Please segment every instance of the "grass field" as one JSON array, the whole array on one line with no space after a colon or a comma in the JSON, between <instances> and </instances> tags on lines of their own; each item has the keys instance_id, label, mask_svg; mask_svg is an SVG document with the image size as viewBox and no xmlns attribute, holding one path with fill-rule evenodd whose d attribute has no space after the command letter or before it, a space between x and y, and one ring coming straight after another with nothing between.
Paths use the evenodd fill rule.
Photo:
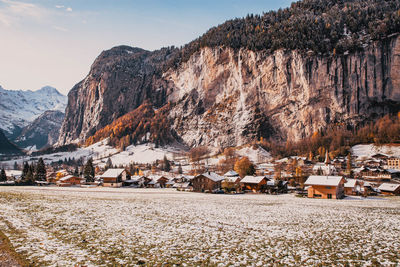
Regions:
<instances>
[{"instance_id":1,"label":"grass field","mask_svg":"<svg viewBox=\"0 0 400 267\"><path fill-rule=\"evenodd\" d=\"M0 187L0 230L7 236L18 253L35 265L70 266L76 264L89 266L132 265L209 265L228 266L303 265L326 266L330 265L375 266L379 263L388 266L398 266L400 262L400 198L396 197L381 199L318 200L298 198L291 195L272 196L268 195L218 195L178 192L167 189L108 189L13 187Z\"/></svg>"}]
</instances>

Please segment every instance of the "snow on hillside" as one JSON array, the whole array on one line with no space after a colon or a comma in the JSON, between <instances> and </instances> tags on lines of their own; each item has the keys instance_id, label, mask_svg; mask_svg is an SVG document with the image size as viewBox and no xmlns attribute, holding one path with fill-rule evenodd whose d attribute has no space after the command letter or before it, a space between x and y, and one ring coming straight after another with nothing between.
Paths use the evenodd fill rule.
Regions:
<instances>
[{"instance_id":1,"label":"snow on hillside","mask_svg":"<svg viewBox=\"0 0 400 267\"><path fill-rule=\"evenodd\" d=\"M134 162L147 164L155 162L157 160L162 160L165 154L171 161L174 153L180 153L177 149L171 147L161 148L155 148L155 144L146 144L135 146L128 146L125 151L121 151L108 145L107 146L108 139L104 140L87 147L78 148L75 152L62 152L44 155L37 157L27 157L1 162L11 167L12 167L15 161L19 164L25 161L31 161L36 160L40 157L42 157L46 163L49 163L70 158L78 159L82 157L86 159L90 157L94 158L94 164L103 167L106 163L108 158L111 158L113 164L120 165L127 165Z\"/></svg>"},{"instance_id":2,"label":"snow on hillside","mask_svg":"<svg viewBox=\"0 0 400 267\"><path fill-rule=\"evenodd\" d=\"M360 159L364 157L367 158L379 153L384 154L389 156L400 157L400 145L387 145L377 146L373 144L360 144L362 145L357 145L352 147L352 155L355 156Z\"/></svg>"},{"instance_id":3,"label":"snow on hillside","mask_svg":"<svg viewBox=\"0 0 400 267\"><path fill-rule=\"evenodd\" d=\"M56 110L64 112L68 101L66 96L61 94L54 88L48 86L36 91L6 90L0 86L0 128L12 134L15 125L21 128L27 125L47 110Z\"/></svg>"},{"instance_id":4,"label":"snow on hillside","mask_svg":"<svg viewBox=\"0 0 400 267\"><path fill-rule=\"evenodd\" d=\"M256 164L264 162L269 161L273 158L272 157L270 153L264 149L258 146L255 150L253 146L245 146L241 148L236 150L235 151L237 156L242 157L248 157L250 161L251 161ZM209 162L207 163L217 165L220 160L225 158L225 156L223 155L219 155L218 157L212 158L207 161Z\"/></svg>"}]
</instances>

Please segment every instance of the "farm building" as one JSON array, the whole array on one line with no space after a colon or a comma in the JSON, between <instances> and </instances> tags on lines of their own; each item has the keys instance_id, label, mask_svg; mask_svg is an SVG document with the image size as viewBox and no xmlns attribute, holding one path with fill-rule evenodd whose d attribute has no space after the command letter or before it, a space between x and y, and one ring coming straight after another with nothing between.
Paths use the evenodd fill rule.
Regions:
<instances>
[{"instance_id":1,"label":"farm building","mask_svg":"<svg viewBox=\"0 0 400 267\"><path fill-rule=\"evenodd\" d=\"M262 187L264 187L266 192L270 194L276 194L287 193L288 191L288 182L286 181L270 179L271 180L267 181L267 184Z\"/></svg>"},{"instance_id":2,"label":"farm building","mask_svg":"<svg viewBox=\"0 0 400 267\"><path fill-rule=\"evenodd\" d=\"M224 179L221 184L221 187L226 191L237 191L239 187L240 177L238 173L232 170L224 174Z\"/></svg>"},{"instance_id":3,"label":"farm building","mask_svg":"<svg viewBox=\"0 0 400 267\"><path fill-rule=\"evenodd\" d=\"M400 184L384 183L382 183L378 188L382 194L389 195L400 195Z\"/></svg>"},{"instance_id":4,"label":"farm building","mask_svg":"<svg viewBox=\"0 0 400 267\"><path fill-rule=\"evenodd\" d=\"M5 170L7 179L9 181L15 181L20 180L22 175L22 171L18 170Z\"/></svg>"},{"instance_id":5,"label":"farm building","mask_svg":"<svg viewBox=\"0 0 400 267\"><path fill-rule=\"evenodd\" d=\"M77 177L72 175L68 175L61 178L56 182L57 186L66 187L76 185L80 185L83 179L84 178Z\"/></svg>"},{"instance_id":6,"label":"farm building","mask_svg":"<svg viewBox=\"0 0 400 267\"><path fill-rule=\"evenodd\" d=\"M211 192L215 190L217 190L221 188L221 183L224 179L224 177L217 174L213 172L206 172L195 177L191 180L193 191L198 192Z\"/></svg>"},{"instance_id":7,"label":"farm building","mask_svg":"<svg viewBox=\"0 0 400 267\"><path fill-rule=\"evenodd\" d=\"M255 192L260 192L264 188L267 183L267 182L269 179L265 176L245 176L240 182L240 184L243 190L249 190Z\"/></svg>"},{"instance_id":8,"label":"farm building","mask_svg":"<svg viewBox=\"0 0 400 267\"><path fill-rule=\"evenodd\" d=\"M129 180L130 178L130 173L124 169L109 169L99 177L103 180L103 186L108 187L121 187L125 181Z\"/></svg>"},{"instance_id":9,"label":"farm building","mask_svg":"<svg viewBox=\"0 0 400 267\"><path fill-rule=\"evenodd\" d=\"M340 176L310 176L307 180L304 185L308 186L308 197L311 198L336 199L340 199L344 197L344 187L345 179Z\"/></svg>"},{"instance_id":10,"label":"farm building","mask_svg":"<svg viewBox=\"0 0 400 267\"><path fill-rule=\"evenodd\" d=\"M345 195L356 195L360 194L362 190L361 190L363 182L359 180L355 179L346 179L346 183L344 185L344 191Z\"/></svg>"},{"instance_id":11,"label":"farm building","mask_svg":"<svg viewBox=\"0 0 400 267\"><path fill-rule=\"evenodd\" d=\"M157 176L159 177L155 177L156 184L158 184L158 186L162 188L166 188L167 186L168 181L169 183L169 179L167 177L163 176Z\"/></svg>"}]
</instances>

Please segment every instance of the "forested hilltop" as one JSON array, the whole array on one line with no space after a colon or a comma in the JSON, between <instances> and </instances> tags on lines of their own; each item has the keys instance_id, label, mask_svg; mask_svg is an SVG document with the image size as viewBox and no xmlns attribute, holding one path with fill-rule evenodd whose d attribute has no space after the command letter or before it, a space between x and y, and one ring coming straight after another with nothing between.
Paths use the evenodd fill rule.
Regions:
<instances>
[{"instance_id":1,"label":"forested hilltop","mask_svg":"<svg viewBox=\"0 0 400 267\"><path fill-rule=\"evenodd\" d=\"M380 40L400 31L400 0L332 0L328 1L320 0L306 0L293 3L288 8L257 15L248 15L247 17L230 20L216 27L212 28L202 36L182 48L180 61L187 61L193 53L204 47L215 47L224 46L236 49L245 48L255 51L265 50L271 52L279 49L311 51L321 55L332 54L339 54L356 51L372 41Z\"/></svg>"}]
</instances>

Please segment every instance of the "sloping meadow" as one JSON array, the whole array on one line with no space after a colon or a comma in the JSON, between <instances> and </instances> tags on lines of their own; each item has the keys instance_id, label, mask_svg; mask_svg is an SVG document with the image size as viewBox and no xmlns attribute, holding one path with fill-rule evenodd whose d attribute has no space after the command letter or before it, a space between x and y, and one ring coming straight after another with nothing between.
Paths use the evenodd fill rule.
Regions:
<instances>
[{"instance_id":1,"label":"sloping meadow","mask_svg":"<svg viewBox=\"0 0 400 267\"><path fill-rule=\"evenodd\" d=\"M400 198L336 200L318 200L298 198L291 195L272 196L268 195L218 195L178 192L167 189L107 189L65 188L1 187L0 192L0 228L10 239L17 251L35 265L70 266L76 264L89 266L132 265L216 265L220 266L308 265L324 266L331 265L374 266L380 263L388 266L400 264Z\"/></svg>"}]
</instances>

